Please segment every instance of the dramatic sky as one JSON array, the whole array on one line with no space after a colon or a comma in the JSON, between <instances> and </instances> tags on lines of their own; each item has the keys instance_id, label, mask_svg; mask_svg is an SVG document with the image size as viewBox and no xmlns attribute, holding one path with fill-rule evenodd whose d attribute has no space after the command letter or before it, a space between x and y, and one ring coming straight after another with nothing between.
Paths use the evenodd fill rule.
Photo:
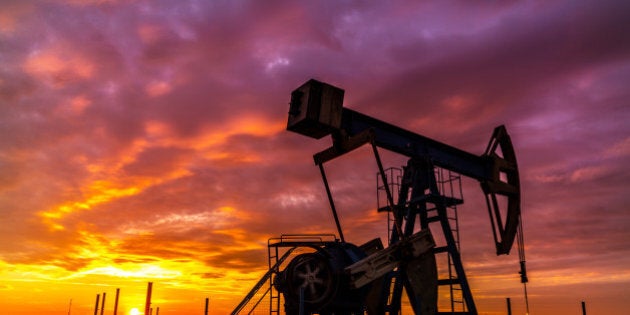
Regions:
<instances>
[{"instance_id":1,"label":"dramatic sky","mask_svg":"<svg viewBox=\"0 0 630 315\"><path fill-rule=\"evenodd\" d=\"M528 287L531 315L578 314L583 300L592 314L626 314L630 279L630 61L630 1L227 1L59 0L39 1L1 0L0 5L0 314L66 314L72 300L72 314L91 314L97 293L107 292L106 313L112 310L115 290L121 287L120 314L143 308L147 281L154 281L153 303L164 314L201 314L205 297L210 297L211 314L227 314L257 281L267 266L267 239L285 233L332 233L336 231L313 154L331 145L329 139L314 140L285 130L290 92L311 77L345 88L345 106L476 154L481 155L494 127L505 123L516 148L523 189L523 215L530 283ZM516 254L496 257L483 194L474 179L463 179L465 204L460 209L462 258L481 314L505 314L505 297L511 297L516 314L525 314ZM365 148L326 164L347 241L360 244L377 236L385 237L386 217L375 212L375 163L370 150ZM401 166L405 158L383 152L385 166Z\"/></svg>"}]
</instances>

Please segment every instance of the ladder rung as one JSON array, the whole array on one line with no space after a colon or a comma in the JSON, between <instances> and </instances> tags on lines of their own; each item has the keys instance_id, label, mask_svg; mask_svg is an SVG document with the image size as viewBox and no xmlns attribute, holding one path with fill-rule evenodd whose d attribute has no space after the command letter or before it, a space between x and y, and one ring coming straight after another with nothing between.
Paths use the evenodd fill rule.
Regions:
<instances>
[{"instance_id":1,"label":"ladder rung","mask_svg":"<svg viewBox=\"0 0 630 315\"><path fill-rule=\"evenodd\" d=\"M456 278L452 279L438 279L438 285L445 285L460 284L460 280Z\"/></svg>"},{"instance_id":2,"label":"ladder rung","mask_svg":"<svg viewBox=\"0 0 630 315\"><path fill-rule=\"evenodd\" d=\"M379 207L377 210L377 212L387 212L391 211L392 207L388 206L382 206L384 207Z\"/></svg>"},{"instance_id":3,"label":"ladder rung","mask_svg":"<svg viewBox=\"0 0 630 315\"><path fill-rule=\"evenodd\" d=\"M440 247L435 247L433 250L434 253L439 253L448 252L448 248L447 246L444 246Z\"/></svg>"}]
</instances>

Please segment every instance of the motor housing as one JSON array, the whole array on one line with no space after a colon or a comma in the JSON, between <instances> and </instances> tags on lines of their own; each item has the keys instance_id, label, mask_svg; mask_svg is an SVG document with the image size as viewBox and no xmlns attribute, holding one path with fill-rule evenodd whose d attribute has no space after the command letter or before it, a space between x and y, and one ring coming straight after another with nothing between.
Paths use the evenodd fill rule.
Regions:
<instances>
[{"instance_id":1,"label":"motor housing","mask_svg":"<svg viewBox=\"0 0 630 315\"><path fill-rule=\"evenodd\" d=\"M300 254L293 258L284 270L278 273L274 280L274 286L284 296L286 315L299 315L300 301L300 294L302 294L304 310L306 314L315 313L324 315L329 314L357 314L363 314L364 302L370 286L354 289L350 285L350 277L343 271L346 267L366 257L365 253L358 247L350 243L340 242L334 242L321 247L316 247L313 252Z\"/></svg>"}]
</instances>

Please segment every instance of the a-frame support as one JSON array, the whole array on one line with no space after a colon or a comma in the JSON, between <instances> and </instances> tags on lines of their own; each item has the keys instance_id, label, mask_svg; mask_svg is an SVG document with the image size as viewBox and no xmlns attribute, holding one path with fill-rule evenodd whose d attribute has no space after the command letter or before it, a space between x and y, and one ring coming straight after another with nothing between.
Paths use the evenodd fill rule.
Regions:
<instances>
[{"instance_id":1,"label":"a-frame support","mask_svg":"<svg viewBox=\"0 0 630 315\"><path fill-rule=\"evenodd\" d=\"M455 275L447 279L437 279L437 285L459 285L467 311L457 312L444 312L444 314L477 314L471 291L466 278L457 243L450 223L447 207L457 204L461 204L463 200L444 195L439 190L434 167L428 158L411 158L404 170L397 202L393 210L396 221L402 224L402 238L397 229L392 229L390 240L390 245L414 233L416 218L418 219L421 230L429 229L430 223L437 223L447 245L434 248L433 254L447 253L450 257L450 264L455 270ZM396 270L391 272L385 282L382 295L385 314L399 314L401 307L400 303L404 286L415 314L424 314L418 311L422 309L420 295L428 293L414 292L414 288L406 272L410 265L402 265ZM437 314L442 313L435 310Z\"/></svg>"}]
</instances>

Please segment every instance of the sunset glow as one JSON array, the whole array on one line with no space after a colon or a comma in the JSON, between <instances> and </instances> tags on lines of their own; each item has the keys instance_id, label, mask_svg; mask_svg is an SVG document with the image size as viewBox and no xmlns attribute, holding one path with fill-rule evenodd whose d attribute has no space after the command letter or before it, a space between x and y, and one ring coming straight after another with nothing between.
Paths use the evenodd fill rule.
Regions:
<instances>
[{"instance_id":1,"label":"sunset glow","mask_svg":"<svg viewBox=\"0 0 630 315\"><path fill-rule=\"evenodd\" d=\"M366 2L356 1L54 1L1 1L0 12L0 315L93 314L97 295L105 300L105 314L112 314L117 287L120 291L118 314L143 315L148 282L154 283L151 307L167 315L201 314L207 297L211 315L229 314L268 269L267 240L285 233L337 233L325 191L312 155L332 145L328 136L318 141L285 131L291 92L311 77L345 89L344 106L473 153L482 155L494 127L505 124L514 142L521 178L530 311L531 315L579 314L584 300L589 314L624 315L630 284L630 123L630 1L429 2L425 1ZM505 298L511 297L514 314L526 314L516 249L508 256L497 257L483 193L475 180L463 178L464 204L459 210L462 257L480 314L505 314ZM376 165L370 148L364 147L325 165L346 239L356 245L387 234L386 214L376 212ZM399 167L407 162L405 158L382 149L385 167Z\"/></svg>"}]
</instances>

